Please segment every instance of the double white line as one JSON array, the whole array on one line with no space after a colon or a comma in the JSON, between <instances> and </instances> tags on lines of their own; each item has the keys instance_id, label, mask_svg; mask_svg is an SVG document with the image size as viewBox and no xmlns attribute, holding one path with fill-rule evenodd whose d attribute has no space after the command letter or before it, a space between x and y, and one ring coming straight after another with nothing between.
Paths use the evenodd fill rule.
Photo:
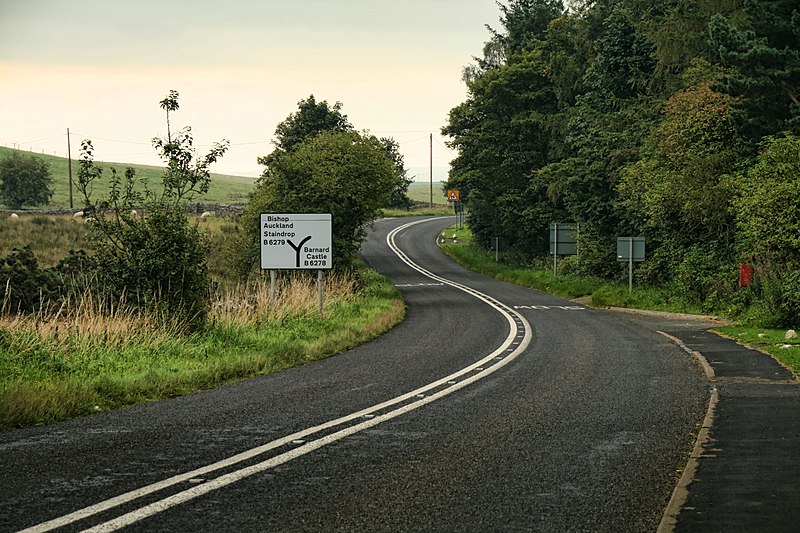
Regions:
<instances>
[{"instance_id":1,"label":"double white line","mask_svg":"<svg viewBox=\"0 0 800 533\"><path fill-rule=\"evenodd\" d=\"M120 495L55 519L27 528L24 532L44 532L71 524L181 483L190 483L218 470L229 468L277 448L295 445L292 449L252 465L246 466L195 485L84 531L111 531L119 529L205 494L232 484L300 457L344 438L400 416L451 394L486 377L506 365L525 350L531 339L531 329L525 318L497 300L472 288L436 275L413 262L395 243L396 236L409 227L435 219L425 219L402 225L388 234L387 243L394 253L407 265L427 277L472 295L493 308L506 318L510 331L502 345L480 360L454 373L407 393L343 417L292 434L217 462ZM306 438L340 426L345 427L310 441Z\"/></svg>"}]
</instances>

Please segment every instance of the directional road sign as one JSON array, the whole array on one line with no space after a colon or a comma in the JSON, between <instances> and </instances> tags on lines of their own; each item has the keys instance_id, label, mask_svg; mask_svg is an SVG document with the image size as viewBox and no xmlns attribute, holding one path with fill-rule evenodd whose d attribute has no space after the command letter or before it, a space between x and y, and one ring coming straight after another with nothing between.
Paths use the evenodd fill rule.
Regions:
<instances>
[{"instance_id":1,"label":"directional road sign","mask_svg":"<svg viewBox=\"0 0 800 533\"><path fill-rule=\"evenodd\" d=\"M280 214L262 213L260 229L261 253L261 268L271 270L292 269L309 269L320 270L332 268L332 219L330 214Z\"/></svg>"}]
</instances>

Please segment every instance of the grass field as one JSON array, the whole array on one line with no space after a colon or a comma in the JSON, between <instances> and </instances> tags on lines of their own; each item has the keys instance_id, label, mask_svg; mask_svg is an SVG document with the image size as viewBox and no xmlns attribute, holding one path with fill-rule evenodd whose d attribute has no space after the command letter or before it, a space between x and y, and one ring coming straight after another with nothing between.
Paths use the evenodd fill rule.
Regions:
<instances>
[{"instance_id":1,"label":"grass field","mask_svg":"<svg viewBox=\"0 0 800 533\"><path fill-rule=\"evenodd\" d=\"M409 187L408 194L409 197L412 201L429 204L431 197L431 186L430 182L412 182ZM433 201L434 205L447 205L448 203L445 193L442 189L443 182L439 181L437 182L433 182Z\"/></svg>"},{"instance_id":2,"label":"grass field","mask_svg":"<svg viewBox=\"0 0 800 533\"><path fill-rule=\"evenodd\" d=\"M247 202L247 195L254 188L255 179L253 178L212 173L210 188L208 193L195 199L196 202L234 204L243 204ZM53 196L50 203L47 207L58 208L69 208L69 177L68 162L67 158L16 150L0 146L0 159L8 156L15 152L25 155L33 155L42 159L50 165L53 181ZM118 174L122 175L127 167L131 167L135 169L138 176L146 178L149 184L159 184L164 170L159 167L129 164L125 163L108 163L96 161L96 166L104 169L103 178L96 188L97 193L101 195L107 191L107 185L111 167L115 168ZM83 205L77 189L73 186L73 206L78 209ZM78 160L76 156L72 161L73 184L77 180Z\"/></svg>"}]
</instances>

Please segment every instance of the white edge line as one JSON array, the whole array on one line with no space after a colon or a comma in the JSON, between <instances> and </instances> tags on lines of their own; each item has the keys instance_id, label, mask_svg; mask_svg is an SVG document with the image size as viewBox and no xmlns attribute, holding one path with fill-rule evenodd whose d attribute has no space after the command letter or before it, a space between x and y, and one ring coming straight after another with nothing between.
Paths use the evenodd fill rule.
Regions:
<instances>
[{"instance_id":1,"label":"white edge line","mask_svg":"<svg viewBox=\"0 0 800 533\"><path fill-rule=\"evenodd\" d=\"M209 465L128 492L20 531L24 533L44 532L64 526L124 504L169 487L252 458L276 448L289 444L294 441L365 416L399 403L447 383L484 365L505 352L516 340L517 326L511 314L518 317L525 327L525 336L515 350L489 368L439 392L385 414L339 431L258 464L233 472L164 499L100 525L103 531L109 531L110 524L148 508L150 513L117 527L124 526L200 495L248 476L284 463L345 437L396 417L446 396L492 373L517 357L530 344L531 328L526 319L498 301L470 287L440 277L422 268L407 257L394 243L394 236L401 231L417 224L445 218L445 217L418 220L398 227L387 235L387 242L392 250L409 266L428 277L459 289L472 295L488 304L506 317L511 331L505 342L496 350L484 358L450 375L415 390L357 412L292 434ZM240 472L250 472L242 477L217 486L215 481L228 479ZM165 507L166 503L181 495L192 495ZM93 528L87 531L100 530Z\"/></svg>"}]
</instances>

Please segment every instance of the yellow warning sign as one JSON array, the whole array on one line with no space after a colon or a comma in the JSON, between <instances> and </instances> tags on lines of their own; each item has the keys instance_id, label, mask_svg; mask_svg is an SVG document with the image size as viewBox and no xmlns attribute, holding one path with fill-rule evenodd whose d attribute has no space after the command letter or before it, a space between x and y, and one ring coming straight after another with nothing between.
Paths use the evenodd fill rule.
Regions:
<instances>
[{"instance_id":1,"label":"yellow warning sign","mask_svg":"<svg viewBox=\"0 0 800 533\"><path fill-rule=\"evenodd\" d=\"M459 201L460 199L460 191L458 190L449 190L448 189L447 194L448 201Z\"/></svg>"}]
</instances>

